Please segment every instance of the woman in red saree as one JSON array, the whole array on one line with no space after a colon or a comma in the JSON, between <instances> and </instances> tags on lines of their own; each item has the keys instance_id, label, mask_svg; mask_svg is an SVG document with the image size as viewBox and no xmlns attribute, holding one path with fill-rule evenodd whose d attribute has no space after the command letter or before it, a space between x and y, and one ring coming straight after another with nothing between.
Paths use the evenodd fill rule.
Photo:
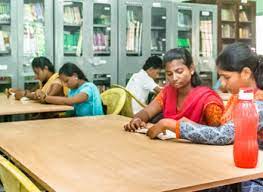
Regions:
<instances>
[{"instance_id":1,"label":"woman in red saree","mask_svg":"<svg viewBox=\"0 0 263 192\"><path fill-rule=\"evenodd\" d=\"M192 57L188 50L183 48L177 48L169 51L165 54L163 61L165 68L168 84L146 108L135 114L133 119L127 124L124 127L126 131L134 131L139 128L146 126L146 123L156 115L162 112L164 118L168 118L178 120L185 118L195 122L207 125L215 126L220 124L220 119L223 113L224 109L222 101L216 93L208 87L200 86L201 82L195 71Z\"/></svg>"}]
</instances>

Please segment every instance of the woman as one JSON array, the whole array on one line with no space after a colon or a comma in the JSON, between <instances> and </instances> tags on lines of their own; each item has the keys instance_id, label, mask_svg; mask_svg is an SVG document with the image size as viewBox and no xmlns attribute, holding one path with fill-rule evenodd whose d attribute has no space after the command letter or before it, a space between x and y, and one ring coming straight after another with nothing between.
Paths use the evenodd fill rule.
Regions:
<instances>
[{"instance_id":1,"label":"woman","mask_svg":"<svg viewBox=\"0 0 263 192\"><path fill-rule=\"evenodd\" d=\"M218 73L222 84L232 95L227 105L224 113L221 119L221 126L215 127L203 125L183 120L181 121L172 121L169 119L164 119L153 127L154 131L149 130L149 137L154 138L160 133L168 129L177 133L177 138L186 139L196 143L220 145L232 144L234 140L234 126L231 115L233 109L237 102L237 96L238 92L241 87L249 87L255 89L255 103L259 116L258 138L259 146L262 150L263 146L263 70L263 56L257 56L245 43L234 43L225 48L218 57L216 61ZM261 179L241 183L242 191L244 192L263 191L263 180ZM220 191L226 191L230 190L227 186L221 189ZM215 191L219 191L218 187Z\"/></svg>"},{"instance_id":2,"label":"woman","mask_svg":"<svg viewBox=\"0 0 263 192\"><path fill-rule=\"evenodd\" d=\"M193 60L191 55L187 49L181 48L177 48L169 51L164 55L163 61L165 68L167 79L169 83L146 108L137 113L129 123L125 125L125 131L135 131L137 128L144 127L149 120L162 111L164 118L168 118L176 120L179 120L185 117L195 122L208 125L219 125L223 110L223 104L219 96L212 90L206 87L200 86L201 82L194 69Z\"/></svg>"},{"instance_id":3,"label":"woman","mask_svg":"<svg viewBox=\"0 0 263 192\"><path fill-rule=\"evenodd\" d=\"M74 116L85 116L102 115L103 113L102 104L99 92L97 88L93 83L89 82L83 73L75 64L71 63L65 63L59 71L59 77L66 86L70 89L67 97L51 96L46 94L42 91L37 93L38 98L43 102L55 104L68 105L74 105Z\"/></svg>"},{"instance_id":4,"label":"woman","mask_svg":"<svg viewBox=\"0 0 263 192\"><path fill-rule=\"evenodd\" d=\"M44 92L45 94L53 96L64 96L64 88L57 72L56 74L55 71L54 66L47 57L37 57L33 59L32 63L32 67L35 74L35 79L39 80L40 82L40 90ZM15 93L15 98L18 100L22 98L23 97L27 97L33 100L37 100L38 99L36 96L36 92L32 92L28 90L9 89L10 94L11 93Z\"/></svg>"}]
</instances>

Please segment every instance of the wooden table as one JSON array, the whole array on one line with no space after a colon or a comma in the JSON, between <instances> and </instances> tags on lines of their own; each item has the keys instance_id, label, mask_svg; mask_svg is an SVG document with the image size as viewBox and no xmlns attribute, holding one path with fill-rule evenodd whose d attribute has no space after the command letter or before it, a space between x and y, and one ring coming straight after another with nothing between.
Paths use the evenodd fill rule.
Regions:
<instances>
[{"instance_id":1,"label":"wooden table","mask_svg":"<svg viewBox=\"0 0 263 192\"><path fill-rule=\"evenodd\" d=\"M16 100L13 98L7 98L6 95L2 94L0 96L0 116L7 115L13 115L22 114L35 113L54 112L61 112L66 111L73 110L73 108L72 106L60 105L46 104L42 104L32 100L26 101L22 101Z\"/></svg>"},{"instance_id":2,"label":"wooden table","mask_svg":"<svg viewBox=\"0 0 263 192\"><path fill-rule=\"evenodd\" d=\"M142 134L123 132L123 125L127 122L128 118L117 116L102 116L100 117L68 118L57 120L55 119L6 123L0 124L0 149L12 159L16 164L30 175L45 188L50 191L65 192L81 192L92 191L105 192L121 191L128 192L141 191L145 192L174 191L191 191L214 187L262 177L263 173L262 152L259 153L259 163L257 168L253 169L239 169L234 166L232 154L232 146L218 146L200 145L184 142L151 140Z\"/></svg>"}]
</instances>

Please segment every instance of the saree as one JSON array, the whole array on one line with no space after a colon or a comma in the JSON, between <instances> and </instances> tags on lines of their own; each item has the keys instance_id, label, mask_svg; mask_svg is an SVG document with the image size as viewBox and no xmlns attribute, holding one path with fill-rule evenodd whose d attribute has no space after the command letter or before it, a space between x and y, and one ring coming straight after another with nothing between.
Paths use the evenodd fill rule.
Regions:
<instances>
[{"instance_id":1,"label":"saree","mask_svg":"<svg viewBox=\"0 0 263 192\"><path fill-rule=\"evenodd\" d=\"M208 87L200 86L198 86L192 89L188 94L184 100L181 109L178 109L177 104L177 94L178 96L177 89L176 89L170 85L169 85L164 88L163 107L163 112L164 118L170 118L175 120L179 120L183 117L185 117L195 122L202 124L204 124L203 117L205 109L209 104L215 104L224 109L223 103L219 95Z\"/></svg>"},{"instance_id":2,"label":"saree","mask_svg":"<svg viewBox=\"0 0 263 192\"><path fill-rule=\"evenodd\" d=\"M41 82L40 85L41 92L42 90L45 94L49 94L47 93L49 92L52 85L53 84L57 83L58 84L62 85L62 83L60 79L59 80L59 75L58 73L54 73L48 80L44 85L43 87ZM68 88L64 86L63 87L63 92L65 96L66 96L68 92Z\"/></svg>"}]
</instances>

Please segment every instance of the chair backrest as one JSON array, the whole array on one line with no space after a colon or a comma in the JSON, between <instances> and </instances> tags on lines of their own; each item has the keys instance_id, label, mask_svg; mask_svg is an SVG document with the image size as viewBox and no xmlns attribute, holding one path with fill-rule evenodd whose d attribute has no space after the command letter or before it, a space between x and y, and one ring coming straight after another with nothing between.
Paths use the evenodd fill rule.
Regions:
<instances>
[{"instance_id":1,"label":"chair backrest","mask_svg":"<svg viewBox=\"0 0 263 192\"><path fill-rule=\"evenodd\" d=\"M39 188L23 173L14 165L9 161L2 156L0 154L0 180L2 181L4 188L5 191L8 192L41 192Z\"/></svg>"},{"instance_id":2,"label":"chair backrest","mask_svg":"<svg viewBox=\"0 0 263 192\"><path fill-rule=\"evenodd\" d=\"M139 100L128 90L124 87L120 86L122 85L113 84L112 87L119 88L125 91L127 94L126 100L124 105L120 113L121 115L129 117L133 117L132 102L132 100L134 100L143 108L147 106L144 104Z\"/></svg>"},{"instance_id":3,"label":"chair backrest","mask_svg":"<svg viewBox=\"0 0 263 192\"><path fill-rule=\"evenodd\" d=\"M119 88L112 88L107 90L102 93L101 94L102 101L103 103L107 108L106 114L115 114L115 115L119 114L123 107L125 103L127 94L126 93L125 91Z\"/></svg>"}]
</instances>

